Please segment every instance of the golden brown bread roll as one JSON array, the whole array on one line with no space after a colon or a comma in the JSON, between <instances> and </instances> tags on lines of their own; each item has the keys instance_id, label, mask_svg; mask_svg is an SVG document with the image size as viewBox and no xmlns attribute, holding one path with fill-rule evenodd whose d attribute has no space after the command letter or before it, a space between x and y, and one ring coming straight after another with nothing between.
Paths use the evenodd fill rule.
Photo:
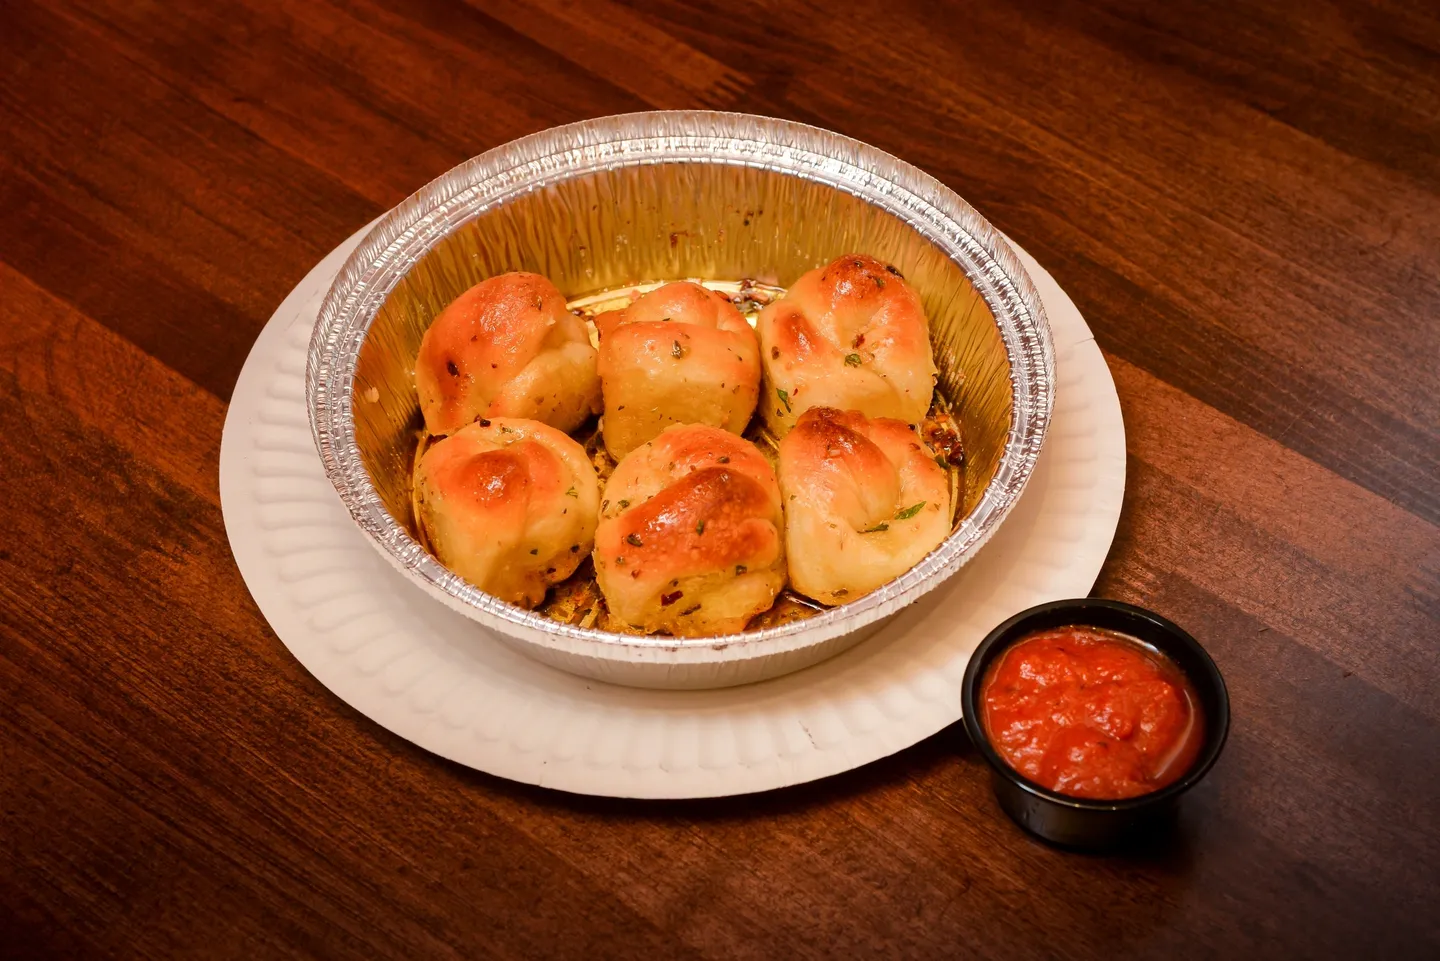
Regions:
<instances>
[{"instance_id":1,"label":"golden brown bread roll","mask_svg":"<svg viewBox=\"0 0 1440 961\"><path fill-rule=\"evenodd\" d=\"M707 424L741 434L754 411L761 377L757 338L741 314L726 297L692 282L675 282L650 291L624 309L600 314L595 321L600 334L599 367L604 399L604 439L607 449L617 460L658 435L665 427L679 423Z\"/></svg>"},{"instance_id":2,"label":"golden brown bread roll","mask_svg":"<svg viewBox=\"0 0 1440 961\"><path fill-rule=\"evenodd\" d=\"M857 411L811 408L779 445L779 477L786 511L786 550L791 588L825 604L843 603L865 594L904 573L944 540L951 530L951 506L948 475L912 427L892 418L867 418Z\"/></svg>"},{"instance_id":3,"label":"golden brown bread roll","mask_svg":"<svg viewBox=\"0 0 1440 961\"><path fill-rule=\"evenodd\" d=\"M596 355L584 323L566 309L564 296L548 279L532 273L514 272L492 277L466 290L438 315L423 336L415 367L416 384L427 430L436 436L450 433L479 418L512 417L534 419L569 432L600 410L600 388L596 367Z\"/></svg>"},{"instance_id":4,"label":"golden brown bread roll","mask_svg":"<svg viewBox=\"0 0 1440 961\"><path fill-rule=\"evenodd\" d=\"M781 299L764 308L757 321L765 381L760 408L773 434L783 437L806 409L823 406L860 411L870 417L893 417L914 424L926 415L932 399L935 371L927 322L918 296L896 270L867 255L848 254L799 278Z\"/></svg>"},{"instance_id":5,"label":"golden brown bread roll","mask_svg":"<svg viewBox=\"0 0 1440 961\"><path fill-rule=\"evenodd\" d=\"M436 556L446 567L481 589L520 606L533 607L543 599L549 586L568 577L592 549L600 501L597 475L582 446L561 431L532 419L482 419L437 442L422 456L417 474L418 513Z\"/></svg>"},{"instance_id":6,"label":"golden brown bread roll","mask_svg":"<svg viewBox=\"0 0 1440 961\"><path fill-rule=\"evenodd\" d=\"M752 444L722 429L705 425L670 426L651 442L636 449L619 464L606 486L594 555L598 582L612 613L626 623L649 632L664 631L685 637L741 631L751 617L768 609L783 586L785 574L780 493L772 468Z\"/></svg>"}]
</instances>

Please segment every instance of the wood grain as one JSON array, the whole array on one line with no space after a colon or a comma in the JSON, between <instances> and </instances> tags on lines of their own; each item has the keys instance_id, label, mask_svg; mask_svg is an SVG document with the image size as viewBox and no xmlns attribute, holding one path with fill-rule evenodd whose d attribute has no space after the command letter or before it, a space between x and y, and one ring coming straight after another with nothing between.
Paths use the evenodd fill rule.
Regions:
<instances>
[{"instance_id":1,"label":"wood grain","mask_svg":"<svg viewBox=\"0 0 1440 961\"><path fill-rule=\"evenodd\" d=\"M1420 0L1023 2L953 7L897 0L856 4L349 0L196 4L20 0L0 6L0 705L0 956L51 957L1434 957L1440 947L1440 379L1440 15ZM1026 839L996 809L983 767L954 729L872 766L810 786L721 802L645 804L579 799L506 783L423 754L344 707L291 659L252 604L226 547L215 474L225 405L249 346L278 302L326 251L417 187L471 155L552 124L628 110L700 106L768 113L830 127L892 151L939 176L1049 267L1092 324L1116 379L1128 428L1129 479L1122 525L1095 592L1151 606L1190 627L1217 657L1235 701L1232 741L1214 774L1186 800L1175 833L1153 847L1106 859L1065 854Z\"/></svg>"}]
</instances>

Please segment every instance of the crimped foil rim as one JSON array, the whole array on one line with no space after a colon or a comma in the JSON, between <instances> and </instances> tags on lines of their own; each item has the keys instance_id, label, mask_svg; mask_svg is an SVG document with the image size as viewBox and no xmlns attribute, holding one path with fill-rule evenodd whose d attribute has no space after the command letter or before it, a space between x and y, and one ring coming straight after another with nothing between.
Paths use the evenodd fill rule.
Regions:
<instances>
[{"instance_id":1,"label":"crimped foil rim","mask_svg":"<svg viewBox=\"0 0 1440 961\"><path fill-rule=\"evenodd\" d=\"M326 473L357 525L393 565L443 603L512 638L581 657L663 664L710 663L768 657L847 635L901 610L957 572L993 534L1018 499L1032 473L1047 434L1054 398L1054 349L1048 322L1031 278L1000 234L957 194L923 171L865 143L813 126L753 115L704 111L657 111L600 118L541 131L481 154L432 181L384 216L346 261L323 302L307 353L306 392L312 433ZM907 573L862 598L807 619L752 632L699 638L643 637L563 624L490 596L444 568L383 507L356 444L352 404L355 369L360 347L385 297L430 247L483 211L554 182L605 169L674 162L721 163L762 168L827 184L886 210L926 237L961 267L993 313L1011 364L1012 424L996 472L975 507L948 538Z\"/></svg>"}]
</instances>

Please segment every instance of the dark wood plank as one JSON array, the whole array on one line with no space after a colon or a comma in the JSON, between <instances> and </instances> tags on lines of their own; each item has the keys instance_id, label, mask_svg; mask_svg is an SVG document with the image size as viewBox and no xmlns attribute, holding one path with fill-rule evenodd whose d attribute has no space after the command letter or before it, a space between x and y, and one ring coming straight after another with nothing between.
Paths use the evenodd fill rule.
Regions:
<instances>
[{"instance_id":1,"label":"dark wood plank","mask_svg":"<svg viewBox=\"0 0 1440 961\"><path fill-rule=\"evenodd\" d=\"M1231 3L1027 0L1008 5L613 2L601 4L370 0L180 4L29 0L0 7L0 506L0 955L20 957L1216 957L1433 956L1440 952L1440 808L1440 122L1440 13L1404 0ZM1231 682L1235 721L1228 752L1159 844L1109 858L1069 855L1028 840L997 811L982 764L954 729L858 772L765 796L661 805L574 798L500 781L421 753L343 706L290 658L252 604L226 547L216 477L224 405L250 344L277 303L325 251L447 167L516 136L587 116L667 106L751 110L821 124L874 143L932 171L1035 254L1077 300L1107 353L1128 426L1129 478L1122 527L1095 591L1155 608L1191 627Z\"/></svg>"},{"instance_id":2,"label":"dark wood plank","mask_svg":"<svg viewBox=\"0 0 1440 961\"><path fill-rule=\"evenodd\" d=\"M1239 102L1216 96L1181 70L1141 71L1128 46L1113 58L1043 4L1028 17L993 8L923 26L901 20L879 35L865 18L826 18L820 36L836 54L853 56L854 86L880 94L855 98L827 66L800 81L819 121L913 158L981 207L995 222L1047 263L1086 313L1103 346L1425 517L1440 521L1440 494L1432 480L1440 466L1440 406L1423 386L1440 375L1432 328L1412 322L1397 300L1432 311L1439 304L1434 183L1418 185L1335 152ZM1002 52L972 40L980 25Z\"/></svg>"}]
</instances>

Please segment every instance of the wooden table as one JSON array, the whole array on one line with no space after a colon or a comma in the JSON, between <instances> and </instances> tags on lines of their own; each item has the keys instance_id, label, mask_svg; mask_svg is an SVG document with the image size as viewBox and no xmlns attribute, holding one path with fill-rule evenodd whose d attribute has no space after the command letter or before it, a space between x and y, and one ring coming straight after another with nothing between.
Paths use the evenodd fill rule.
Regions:
<instances>
[{"instance_id":1,"label":"wooden table","mask_svg":"<svg viewBox=\"0 0 1440 961\"><path fill-rule=\"evenodd\" d=\"M9 957L999 957L1435 957L1440 950L1440 133L1440 20L1427 0L1158 4L1137 0L934 6L889 0L842 13L829 4L540 4L398 0L225 4L18 0L0 11L0 954ZM228 551L217 491L217 455L227 400L249 346L282 296L336 243L452 164L532 130L607 113L686 105L733 109L806 120L871 142L933 172L1033 253L1074 297L1107 353L1127 419L1130 481L1120 531L1095 593L1142 603L1186 624L1211 650L1230 682L1235 720L1228 750L1162 845L1112 859L1059 853L1025 837L996 808L983 767L956 727L887 760L817 785L720 802L650 804L579 799L504 782L426 755L345 707L292 660L253 605Z\"/></svg>"}]
</instances>

